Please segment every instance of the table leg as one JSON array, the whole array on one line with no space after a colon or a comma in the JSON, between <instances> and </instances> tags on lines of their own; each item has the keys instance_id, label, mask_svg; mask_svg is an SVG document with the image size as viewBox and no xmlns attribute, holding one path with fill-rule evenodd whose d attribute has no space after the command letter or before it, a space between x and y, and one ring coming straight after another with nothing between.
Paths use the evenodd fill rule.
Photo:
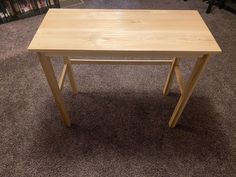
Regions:
<instances>
[{"instance_id":1,"label":"table leg","mask_svg":"<svg viewBox=\"0 0 236 177\"><path fill-rule=\"evenodd\" d=\"M178 102L173 113L171 118L169 122L169 127L174 128L176 125L191 95L196 85L198 80L199 80L200 76L204 69L209 59L209 55L204 55L200 58L198 58L196 62L192 72L188 81Z\"/></svg>"},{"instance_id":2,"label":"table leg","mask_svg":"<svg viewBox=\"0 0 236 177\"><path fill-rule=\"evenodd\" d=\"M59 88L57 80L55 76L55 74L49 57L47 57L42 53L38 53L39 57L39 60L41 64L46 77L49 85L53 94L54 97L57 105L59 109L63 119L65 126L70 127L71 124L70 119L66 110L64 101Z\"/></svg>"},{"instance_id":3,"label":"table leg","mask_svg":"<svg viewBox=\"0 0 236 177\"><path fill-rule=\"evenodd\" d=\"M78 91L76 83L74 77L73 70L71 62L68 57L64 57L64 63L66 63L68 67L67 69L69 70L67 70L69 81L70 79L70 83L72 88L73 94L77 94Z\"/></svg>"},{"instance_id":4,"label":"table leg","mask_svg":"<svg viewBox=\"0 0 236 177\"><path fill-rule=\"evenodd\" d=\"M169 91L172 84L174 75L174 70L177 63L178 65L179 59L180 58L174 58L169 72L165 85L165 86L163 90L163 95L166 96L169 94Z\"/></svg>"}]
</instances>

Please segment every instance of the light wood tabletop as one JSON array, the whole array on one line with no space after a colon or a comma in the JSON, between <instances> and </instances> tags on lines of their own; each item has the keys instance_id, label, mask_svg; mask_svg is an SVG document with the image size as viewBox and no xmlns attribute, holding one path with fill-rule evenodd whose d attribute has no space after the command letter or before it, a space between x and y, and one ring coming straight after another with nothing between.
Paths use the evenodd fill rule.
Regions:
<instances>
[{"instance_id":1,"label":"light wood tabletop","mask_svg":"<svg viewBox=\"0 0 236 177\"><path fill-rule=\"evenodd\" d=\"M50 9L43 20L27 50L33 51L38 53L39 59L57 105L61 113L64 124L69 127L71 123L61 92L66 76L68 76L74 95L78 92L77 86L73 73L72 64L118 64L161 65L165 64L170 65L170 69L167 78L163 91L164 96L168 95L172 83L175 75L181 95L173 113L169 121L169 127L174 128L178 121L195 87L209 60L210 55L222 52L216 41L198 12L194 10L127 10L109 9ZM179 64L182 59L190 56L196 56L197 60L187 81L185 81ZM59 81L57 81L50 58L53 54L64 58L64 66ZM160 60L162 56L169 57L164 59ZM84 58L82 57L96 57L94 58ZM118 56L121 59L113 59ZM79 59L72 58L79 56ZM104 59L99 58L104 57Z\"/></svg>"},{"instance_id":2,"label":"light wood tabletop","mask_svg":"<svg viewBox=\"0 0 236 177\"><path fill-rule=\"evenodd\" d=\"M183 53L196 54L206 54L219 53L221 50L199 14L197 10L131 10L85 9L50 9L46 15L34 37L28 49L33 51L42 52L52 51L56 52L67 51L105 51L110 52L131 51L147 51L167 53L173 53L177 55Z\"/></svg>"}]
</instances>

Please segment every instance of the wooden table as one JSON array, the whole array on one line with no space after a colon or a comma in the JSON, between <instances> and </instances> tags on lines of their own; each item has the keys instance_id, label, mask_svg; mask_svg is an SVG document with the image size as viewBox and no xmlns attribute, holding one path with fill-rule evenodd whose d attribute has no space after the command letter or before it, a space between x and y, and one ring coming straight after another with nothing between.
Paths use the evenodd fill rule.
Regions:
<instances>
[{"instance_id":1,"label":"wooden table","mask_svg":"<svg viewBox=\"0 0 236 177\"><path fill-rule=\"evenodd\" d=\"M71 124L61 93L66 73L67 74L74 94L78 92L72 69L72 64L148 64L152 65L157 64L167 64L171 66L163 92L167 96L174 76L175 75L181 94L180 98L170 119L169 124L171 128L175 127L194 89L209 59L210 55L220 53L221 50L211 33L198 12L194 10L127 10L83 9L50 9L44 18L30 45L27 50L37 52L43 69L54 97L63 119L65 125L69 127ZM179 65L179 62L189 56L195 56L197 59L188 81L184 82ZM50 56L64 56L64 67L58 83L50 60ZM113 59L95 59L103 57L106 58L110 57ZM75 59L80 58L87 57L83 59ZM171 59L162 59L167 57ZM126 60L127 57L132 59Z\"/></svg>"}]
</instances>

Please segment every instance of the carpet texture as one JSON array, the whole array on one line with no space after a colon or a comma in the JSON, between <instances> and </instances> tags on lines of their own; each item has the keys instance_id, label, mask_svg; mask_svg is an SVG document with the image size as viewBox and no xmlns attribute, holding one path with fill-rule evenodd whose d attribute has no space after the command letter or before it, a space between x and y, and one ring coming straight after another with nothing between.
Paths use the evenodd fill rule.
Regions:
<instances>
[{"instance_id":1,"label":"carpet texture","mask_svg":"<svg viewBox=\"0 0 236 177\"><path fill-rule=\"evenodd\" d=\"M107 8L180 9L195 9L199 11L224 52L220 55L213 56L183 113L178 126L174 129L169 129L167 124L179 97L179 92L175 82L172 88L170 96L162 97L162 91L169 67L163 66L128 66L84 65L74 67L79 90L78 96L73 96L67 79L63 95L68 106L73 124L71 128L65 128L62 123L61 118L38 60L36 54L29 53L26 49L44 16L38 16L0 25L0 165L0 177L79 176L89 177L94 176L134 176L138 177L165 176L199 177L206 176L233 177L236 173L236 77L236 59L236 19L234 15L226 11L214 8L212 14L205 14L206 5L200 0L192 0L185 2L181 0L150 1L138 0L84 0L84 3L75 4L72 8ZM185 75L186 79L194 61L187 59L181 63L181 69L186 70ZM62 64L57 57L53 62L56 73L59 74L62 68Z\"/></svg>"}]
</instances>

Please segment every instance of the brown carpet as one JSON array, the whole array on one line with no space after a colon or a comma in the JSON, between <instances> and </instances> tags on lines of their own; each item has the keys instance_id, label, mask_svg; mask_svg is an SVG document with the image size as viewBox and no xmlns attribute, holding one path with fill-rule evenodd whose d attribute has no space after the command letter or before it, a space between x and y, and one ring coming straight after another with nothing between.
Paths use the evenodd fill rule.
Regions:
<instances>
[{"instance_id":1,"label":"brown carpet","mask_svg":"<svg viewBox=\"0 0 236 177\"><path fill-rule=\"evenodd\" d=\"M80 93L75 97L71 97L71 90L67 81L63 94L70 109L73 124L72 128L65 128L62 124L58 110L55 104L40 65L35 54L27 52L26 48L44 16L39 16L5 24L0 26L0 165L0 177L79 176L137 176L164 176L201 177L206 176L233 177L236 173L236 77L236 49L236 19L234 15L226 11L214 8L212 14L204 14L207 5L200 0L190 0L186 2L179 0L170 0L160 1L150 0L146 1L142 0L84 0L84 4L78 5L77 8L134 8L157 9L198 9L223 50L221 55L213 56L202 79L201 79L186 108L179 124L175 129L169 129L167 124L179 96L176 84L172 88L170 97L162 97L162 91L168 68L164 66L126 66L86 65L74 67ZM193 61L187 60L181 64L182 69L189 71ZM54 61L56 73L63 67Z\"/></svg>"}]
</instances>

